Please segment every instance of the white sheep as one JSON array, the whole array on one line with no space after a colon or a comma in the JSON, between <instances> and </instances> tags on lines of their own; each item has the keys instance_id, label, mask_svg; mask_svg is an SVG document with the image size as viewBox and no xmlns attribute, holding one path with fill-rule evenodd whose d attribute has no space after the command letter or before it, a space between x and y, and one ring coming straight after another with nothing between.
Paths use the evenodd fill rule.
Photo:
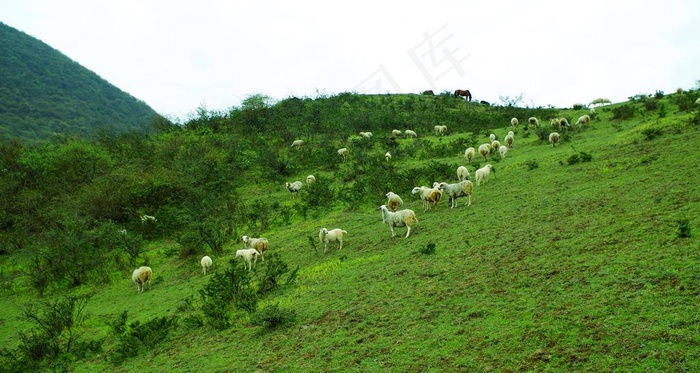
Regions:
<instances>
[{"instance_id":1,"label":"white sheep","mask_svg":"<svg viewBox=\"0 0 700 373\"><path fill-rule=\"evenodd\" d=\"M528 123L530 127L539 127L539 122L537 118L535 117L531 117L528 119Z\"/></svg>"},{"instance_id":2,"label":"white sheep","mask_svg":"<svg viewBox=\"0 0 700 373\"><path fill-rule=\"evenodd\" d=\"M468 169L464 166L459 166L456 171L457 175L459 181L470 180L471 180L471 178Z\"/></svg>"},{"instance_id":3,"label":"white sheep","mask_svg":"<svg viewBox=\"0 0 700 373\"><path fill-rule=\"evenodd\" d=\"M570 125L567 119L565 118L560 118L560 126L565 127L569 127Z\"/></svg>"},{"instance_id":4,"label":"white sheep","mask_svg":"<svg viewBox=\"0 0 700 373\"><path fill-rule=\"evenodd\" d=\"M292 183L286 182L285 185L291 194L292 198L294 198L295 197L297 192L302 189L303 185L301 181L295 181Z\"/></svg>"},{"instance_id":5,"label":"white sheep","mask_svg":"<svg viewBox=\"0 0 700 373\"><path fill-rule=\"evenodd\" d=\"M405 130L404 133L407 137L417 137L417 133L415 131L411 130Z\"/></svg>"},{"instance_id":6,"label":"white sheep","mask_svg":"<svg viewBox=\"0 0 700 373\"><path fill-rule=\"evenodd\" d=\"M393 136L399 136L401 135L401 131L396 129L393 129L395 130L391 130L393 131L391 132Z\"/></svg>"},{"instance_id":7,"label":"white sheep","mask_svg":"<svg viewBox=\"0 0 700 373\"><path fill-rule=\"evenodd\" d=\"M575 124L575 125L579 126L586 125L590 123L590 116L588 115L583 115L579 117Z\"/></svg>"},{"instance_id":8,"label":"white sheep","mask_svg":"<svg viewBox=\"0 0 700 373\"><path fill-rule=\"evenodd\" d=\"M304 145L304 141L302 140L294 140L291 146L293 148L300 148Z\"/></svg>"},{"instance_id":9,"label":"white sheep","mask_svg":"<svg viewBox=\"0 0 700 373\"><path fill-rule=\"evenodd\" d=\"M514 141L514 135L511 133L509 133L504 139L504 141L506 145L509 149L512 149Z\"/></svg>"},{"instance_id":10,"label":"white sheep","mask_svg":"<svg viewBox=\"0 0 700 373\"><path fill-rule=\"evenodd\" d=\"M489 136L489 140L492 142L496 140L496 135L492 133Z\"/></svg>"},{"instance_id":11,"label":"white sheep","mask_svg":"<svg viewBox=\"0 0 700 373\"><path fill-rule=\"evenodd\" d=\"M361 132L359 133L363 138L367 138L368 139L372 137L372 133L370 132Z\"/></svg>"},{"instance_id":12,"label":"white sheep","mask_svg":"<svg viewBox=\"0 0 700 373\"><path fill-rule=\"evenodd\" d=\"M211 258L210 257L205 255L206 256L203 256L200 262L201 266L202 266L203 273L205 276L207 272L210 267L211 267L213 262Z\"/></svg>"},{"instance_id":13,"label":"white sheep","mask_svg":"<svg viewBox=\"0 0 700 373\"><path fill-rule=\"evenodd\" d=\"M550 122L551 127L560 127L561 123L560 119L558 118L552 118Z\"/></svg>"},{"instance_id":14,"label":"white sheep","mask_svg":"<svg viewBox=\"0 0 700 373\"><path fill-rule=\"evenodd\" d=\"M501 145L501 144L498 140L493 140L491 144L491 149L493 149L494 153L496 150L497 152Z\"/></svg>"},{"instance_id":15,"label":"white sheep","mask_svg":"<svg viewBox=\"0 0 700 373\"><path fill-rule=\"evenodd\" d=\"M511 119L511 125L514 131L515 130L516 130L519 123L518 119L514 117L514 118Z\"/></svg>"},{"instance_id":16,"label":"white sheep","mask_svg":"<svg viewBox=\"0 0 700 373\"><path fill-rule=\"evenodd\" d=\"M695 102L696 105L700 105L700 98L698 98Z\"/></svg>"},{"instance_id":17,"label":"white sheep","mask_svg":"<svg viewBox=\"0 0 700 373\"><path fill-rule=\"evenodd\" d=\"M258 256L262 256L260 252L253 248L248 249L241 249L236 251L235 258L241 257L244 261L244 269L248 269L249 272L252 268L252 266L256 264Z\"/></svg>"},{"instance_id":18,"label":"white sheep","mask_svg":"<svg viewBox=\"0 0 700 373\"><path fill-rule=\"evenodd\" d=\"M403 201L401 198L398 194L395 193L390 191L390 192L386 193L386 197L388 198L387 204L389 208L392 212L394 212L405 203Z\"/></svg>"},{"instance_id":19,"label":"white sheep","mask_svg":"<svg viewBox=\"0 0 700 373\"><path fill-rule=\"evenodd\" d=\"M475 149L472 147L470 147L465 150L465 155L464 153L465 158L470 165L473 160L475 155Z\"/></svg>"},{"instance_id":20,"label":"white sheep","mask_svg":"<svg viewBox=\"0 0 700 373\"><path fill-rule=\"evenodd\" d=\"M549 136L549 142L550 142L552 147L555 147L559 141L560 137L559 133L555 132L551 132Z\"/></svg>"},{"instance_id":21,"label":"white sheep","mask_svg":"<svg viewBox=\"0 0 700 373\"><path fill-rule=\"evenodd\" d=\"M611 102L609 99L603 98L596 98L598 99L594 99L590 104L591 105L600 105L611 104Z\"/></svg>"},{"instance_id":22,"label":"white sheep","mask_svg":"<svg viewBox=\"0 0 700 373\"><path fill-rule=\"evenodd\" d=\"M267 250L269 246L269 242L266 238L262 237L258 238L254 238L244 235L241 240L246 244L246 248L252 248L258 250L261 256L262 261L264 262L264 254Z\"/></svg>"},{"instance_id":23,"label":"white sheep","mask_svg":"<svg viewBox=\"0 0 700 373\"><path fill-rule=\"evenodd\" d=\"M141 266L133 271L132 275L132 279L137 285L137 290L139 293L143 293L146 284L150 291L150 282L153 276L151 267L145 266Z\"/></svg>"},{"instance_id":24,"label":"white sheep","mask_svg":"<svg viewBox=\"0 0 700 373\"><path fill-rule=\"evenodd\" d=\"M476 170L475 174L476 182L477 186L480 186L482 181L485 183L488 179L489 174L493 171L495 174L495 170L493 170L493 166L490 164L486 164L485 166L477 170Z\"/></svg>"},{"instance_id":25,"label":"white sheep","mask_svg":"<svg viewBox=\"0 0 700 373\"><path fill-rule=\"evenodd\" d=\"M467 206L471 206L471 196L473 189L473 183L469 180L464 180L460 182L452 184L442 183L440 184L440 188L442 192L447 194L450 198L451 204L451 209L458 206L457 200L459 197L466 196L468 199Z\"/></svg>"},{"instance_id":26,"label":"white sheep","mask_svg":"<svg viewBox=\"0 0 700 373\"><path fill-rule=\"evenodd\" d=\"M146 223L150 222L152 223L157 222L157 220L154 216L148 215L140 215L140 217L142 224L146 224Z\"/></svg>"},{"instance_id":27,"label":"white sheep","mask_svg":"<svg viewBox=\"0 0 700 373\"><path fill-rule=\"evenodd\" d=\"M408 238L410 234L411 227L413 224L418 222L416 215L413 210L407 209L402 210L395 212L389 211L386 205L382 205L379 209L381 210L383 223L387 224L390 228L393 237L395 237L394 227L407 226L407 232L405 237Z\"/></svg>"},{"instance_id":28,"label":"white sheep","mask_svg":"<svg viewBox=\"0 0 700 373\"><path fill-rule=\"evenodd\" d=\"M311 184L315 182L316 180L315 176L313 175L308 175L306 179L306 183L309 184Z\"/></svg>"},{"instance_id":29,"label":"white sheep","mask_svg":"<svg viewBox=\"0 0 700 373\"><path fill-rule=\"evenodd\" d=\"M343 159L343 161L345 161L348 154L348 149L346 148L339 148L337 152Z\"/></svg>"},{"instance_id":30,"label":"white sheep","mask_svg":"<svg viewBox=\"0 0 700 373\"><path fill-rule=\"evenodd\" d=\"M446 134L447 130L447 126L445 125L437 125L433 127L436 134L437 135L442 135Z\"/></svg>"},{"instance_id":31,"label":"white sheep","mask_svg":"<svg viewBox=\"0 0 700 373\"><path fill-rule=\"evenodd\" d=\"M490 153L490 144L485 143L485 144L480 145L478 149L479 154L481 155L484 161L487 161L487 157Z\"/></svg>"},{"instance_id":32,"label":"white sheep","mask_svg":"<svg viewBox=\"0 0 700 373\"><path fill-rule=\"evenodd\" d=\"M507 136L513 136L514 138L514 132L513 131L509 131L507 134Z\"/></svg>"},{"instance_id":33,"label":"white sheep","mask_svg":"<svg viewBox=\"0 0 700 373\"><path fill-rule=\"evenodd\" d=\"M498 150L501 155L501 157L505 158L506 154L508 150L508 147L504 145L501 145L498 149Z\"/></svg>"},{"instance_id":34,"label":"white sheep","mask_svg":"<svg viewBox=\"0 0 700 373\"><path fill-rule=\"evenodd\" d=\"M390 160L392 156L390 152L388 150L385 154L385 157L386 161L390 161Z\"/></svg>"},{"instance_id":35,"label":"white sheep","mask_svg":"<svg viewBox=\"0 0 700 373\"><path fill-rule=\"evenodd\" d=\"M422 186L413 188L412 194L418 194L422 201L423 202L424 212L431 210L434 206L437 211L437 203L441 200L442 194L439 188L439 183L432 188Z\"/></svg>"},{"instance_id":36,"label":"white sheep","mask_svg":"<svg viewBox=\"0 0 700 373\"><path fill-rule=\"evenodd\" d=\"M325 227L320 229L319 234L319 239L324 245L324 253L328 252L327 251L329 242L339 242L339 250L341 250L343 246L343 235L349 234L348 232L339 228L333 229L329 231Z\"/></svg>"}]
</instances>

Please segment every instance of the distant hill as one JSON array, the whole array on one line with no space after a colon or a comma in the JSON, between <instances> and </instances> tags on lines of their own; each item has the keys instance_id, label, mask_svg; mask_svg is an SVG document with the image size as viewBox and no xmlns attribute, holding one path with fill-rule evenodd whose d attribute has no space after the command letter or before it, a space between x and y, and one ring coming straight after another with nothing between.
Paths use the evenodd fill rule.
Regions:
<instances>
[{"instance_id":1,"label":"distant hill","mask_svg":"<svg viewBox=\"0 0 700 373\"><path fill-rule=\"evenodd\" d=\"M23 140L40 141L57 134L70 135L76 134L86 137L90 137L101 131L149 131L152 119L158 114L145 103L116 87L55 49L37 39L0 22L0 138L18 137Z\"/></svg>"}]
</instances>

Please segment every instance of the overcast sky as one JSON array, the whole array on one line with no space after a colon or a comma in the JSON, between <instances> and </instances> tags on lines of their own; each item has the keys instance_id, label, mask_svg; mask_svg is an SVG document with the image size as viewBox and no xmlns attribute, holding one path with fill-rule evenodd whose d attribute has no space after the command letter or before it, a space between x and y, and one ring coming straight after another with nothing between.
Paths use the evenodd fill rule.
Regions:
<instances>
[{"instance_id":1,"label":"overcast sky","mask_svg":"<svg viewBox=\"0 0 700 373\"><path fill-rule=\"evenodd\" d=\"M475 99L499 103L499 96L523 96L523 105L567 107L603 96L617 103L634 94L693 88L700 77L700 0L637 1L594 0L582 1L474 1L470 0L402 1L337 1L119 0L3 0L0 4L0 21L39 39L150 106L163 115L183 118L202 106L214 111L239 106L244 98L257 93L279 100L294 96L311 98L345 92L372 93L416 93L429 89L438 92L469 88Z\"/></svg>"}]
</instances>

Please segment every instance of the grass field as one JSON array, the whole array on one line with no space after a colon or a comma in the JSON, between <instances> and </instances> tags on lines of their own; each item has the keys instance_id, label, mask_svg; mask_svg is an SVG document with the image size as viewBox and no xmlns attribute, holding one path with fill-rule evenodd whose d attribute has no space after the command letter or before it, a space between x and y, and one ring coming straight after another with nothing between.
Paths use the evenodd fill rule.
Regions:
<instances>
[{"instance_id":1,"label":"grass field","mask_svg":"<svg viewBox=\"0 0 700 373\"><path fill-rule=\"evenodd\" d=\"M196 314L202 303L198 292L212 276L202 276L198 258L176 259L168 253L172 242L151 243L146 254L156 275L151 290L140 295L125 274L107 287L76 290L95 293L86 307L88 317L80 331L88 339L104 339L103 352L74 363L75 372L136 371L346 372L615 371L625 372L700 371L700 251L698 219L700 215L700 134L697 128L686 124L693 114L673 113L662 119L653 118L613 121L609 110L598 109L599 118L554 148L533 134L523 137L522 126L515 134L515 145L504 159L491 161L497 172L484 184L474 187L471 205L450 209L448 198L440 202L436 211L423 212L421 202L407 190L396 191L420 220L406 239L401 227L393 239L376 206L349 211L339 207L316 218L295 219L290 226L272 228L264 235L270 240L270 252L278 253L291 267L300 267L296 281L263 298L260 306L276 304L297 314L293 324L271 329L252 325L246 312L235 311L235 325L223 331L185 323L186 316ZM145 322L157 316L178 315L181 321L164 341L117 365L108 357L117 342L107 324L126 309L130 320ZM14 316L29 297L15 294L0 299L0 347L15 346L16 332L30 325ZM323 226L348 230L341 252L333 244L325 255L318 246L318 229ZM223 272L241 244L231 241L222 257L214 257L214 273ZM287 203L289 194L276 186L267 195ZM569 164L573 154L590 154L590 161ZM466 165L462 153L442 160ZM395 167L417 160L392 158ZM500 140L511 128L493 128ZM421 253L434 243L434 254ZM449 174L444 181L456 182L456 175ZM482 143L488 141L486 134L476 134ZM652 138L647 128L659 129ZM466 134L450 134L446 141ZM684 225L692 237L678 230ZM266 266L259 261L256 274ZM583 111L567 113L576 118Z\"/></svg>"}]
</instances>

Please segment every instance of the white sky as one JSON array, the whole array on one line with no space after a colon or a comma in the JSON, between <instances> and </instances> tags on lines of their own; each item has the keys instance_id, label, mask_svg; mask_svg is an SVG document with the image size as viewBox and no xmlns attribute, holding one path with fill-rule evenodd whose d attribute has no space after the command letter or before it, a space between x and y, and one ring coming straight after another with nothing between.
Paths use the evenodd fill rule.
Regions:
<instances>
[{"instance_id":1,"label":"white sky","mask_svg":"<svg viewBox=\"0 0 700 373\"><path fill-rule=\"evenodd\" d=\"M475 99L499 103L499 96L523 96L523 105L567 107L603 96L617 103L635 94L693 88L700 77L700 0L637 1L595 0L582 1L514 0L331 1L125 0L3 0L0 4L0 21L46 43L168 117L184 117L203 106L211 110L226 110L252 94L263 94L278 100L290 97L314 97L352 91L360 93L416 93L429 89L438 92L469 88Z\"/></svg>"}]
</instances>

